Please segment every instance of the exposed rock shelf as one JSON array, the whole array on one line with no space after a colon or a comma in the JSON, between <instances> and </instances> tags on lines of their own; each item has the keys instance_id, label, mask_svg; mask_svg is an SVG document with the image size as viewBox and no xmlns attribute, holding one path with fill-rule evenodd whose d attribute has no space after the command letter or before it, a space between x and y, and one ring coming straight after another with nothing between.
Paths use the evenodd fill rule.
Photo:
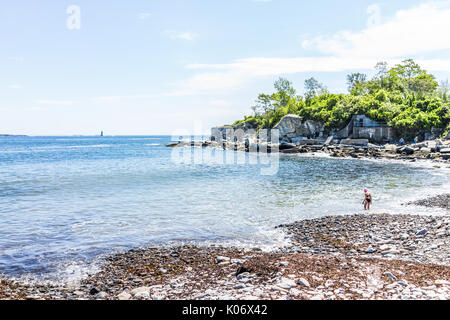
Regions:
<instances>
[{"instance_id":1,"label":"exposed rock shelf","mask_svg":"<svg viewBox=\"0 0 450 320\"><path fill-rule=\"evenodd\" d=\"M337 158L351 157L354 158L381 158L406 160L427 159L437 162L450 163L450 141L430 141L425 143L400 146L391 144L379 145L369 144L367 140L361 139L353 140L351 139L345 140L340 144L332 144L332 139L325 141L310 139L305 139L295 143L282 143L278 144L270 143L235 142L225 141L221 142L211 141L197 141L191 142L181 141L175 144L168 145L171 147L199 147L204 148L209 147L235 151L250 152L266 152L270 153L277 152L284 154L324 153Z\"/></svg>"},{"instance_id":2,"label":"exposed rock shelf","mask_svg":"<svg viewBox=\"0 0 450 320\"><path fill-rule=\"evenodd\" d=\"M450 194L442 194L444 195L440 195L433 197L432 197L425 199L407 203L407 205L413 205L429 207L437 207L446 209L450 209Z\"/></svg>"}]
</instances>

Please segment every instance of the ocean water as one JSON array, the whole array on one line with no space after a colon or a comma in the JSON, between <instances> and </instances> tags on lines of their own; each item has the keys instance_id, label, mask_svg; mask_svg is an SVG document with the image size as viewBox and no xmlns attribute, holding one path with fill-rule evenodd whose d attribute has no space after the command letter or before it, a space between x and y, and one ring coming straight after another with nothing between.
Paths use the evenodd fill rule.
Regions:
<instances>
[{"instance_id":1,"label":"ocean water","mask_svg":"<svg viewBox=\"0 0 450 320\"><path fill-rule=\"evenodd\" d=\"M449 191L450 173L448 168L435 168L428 162L407 162L343 159L298 155L281 155L277 164L278 171L273 175L263 175L260 170L268 164L251 162L253 155L223 150L197 149L201 159L195 163L175 161L181 150L164 147L172 139L162 136L143 137L0 137L0 274L12 278L30 278L65 281L81 277L94 268L98 259L113 252L154 244L164 245L188 242L271 248L282 245L287 241L284 234L273 226L298 220L330 215L362 213L363 188L368 186L374 197L373 212L433 214L444 214L445 210L421 208L400 205L405 202ZM211 152L215 158L230 159L243 156L244 161L237 163L212 161Z\"/></svg>"}]
</instances>

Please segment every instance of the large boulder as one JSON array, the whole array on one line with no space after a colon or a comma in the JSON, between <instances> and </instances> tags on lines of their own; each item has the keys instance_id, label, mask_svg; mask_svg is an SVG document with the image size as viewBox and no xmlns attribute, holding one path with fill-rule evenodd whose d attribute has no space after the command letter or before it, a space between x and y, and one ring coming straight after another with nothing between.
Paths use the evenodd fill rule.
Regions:
<instances>
[{"instance_id":1,"label":"large boulder","mask_svg":"<svg viewBox=\"0 0 450 320\"><path fill-rule=\"evenodd\" d=\"M367 139L345 139L341 140L341 142L342 145L361 146L368 146L369 140Z\"/></svg>"},{"instance_id":2,"label":"large boulder","mask_svg":"<svg viewBox=\"0 0 450 320\"><path fill-rule=\"evenodd\" d=\"M299 128L302 124L302 118L296 115L286 115L286 116L282 118L280 122L274 127L274 129L279 130L279 134L280 138L284 138L285 137L289 138L293 138L297 137L296 132L298 127Z\"/></svg>"},{"instance_id":3,"label":"large boulder","mask_svg":"<svg viewBox=\"0 0 450 320\"><path fill-rule=\"evenodd\" d=\"M306 137L310 138L319 136L319 135L323 130L323 126L322 124L312 120L302 121L302 118L296 115L289 114L282 118L281 121L273 128L279 130L280 139L286 138L291 139L302 137Z\"/></svg>"}]
</instances>

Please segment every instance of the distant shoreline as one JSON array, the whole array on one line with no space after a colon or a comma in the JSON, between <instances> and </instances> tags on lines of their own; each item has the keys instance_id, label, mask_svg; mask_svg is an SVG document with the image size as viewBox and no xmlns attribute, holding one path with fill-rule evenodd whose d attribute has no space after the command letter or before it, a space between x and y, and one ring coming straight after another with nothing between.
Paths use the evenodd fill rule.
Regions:
<instances>
[{"instance_id":1,"label":"distant shoreline","mask_svg":"<svg viewBox=\"0 0 450 320\"><path fill-rule=\"evenodd\" d=\"M5 134L0 134L0 137L29 137L26 135L21 135Z\"/></svg>"}]
</instances>

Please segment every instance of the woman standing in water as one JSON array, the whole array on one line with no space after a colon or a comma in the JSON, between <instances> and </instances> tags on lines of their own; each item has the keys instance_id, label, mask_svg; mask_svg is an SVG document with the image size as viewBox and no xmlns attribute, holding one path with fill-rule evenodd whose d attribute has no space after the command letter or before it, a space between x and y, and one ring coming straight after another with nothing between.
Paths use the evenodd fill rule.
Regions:
<instances>
[{"instance_id":1,"label":"woman standing in water","mask_svg":"<svg viewBox=\"0 0 450 320\"><path fill-rule=\"evenodd\" d=\"M372 203L373 202L371 193L367 190L369 189L364 189L365 197L363 204L364 204L364 209L366 210L370 210L370 207Z\"/></svg>"}]
</instances>

